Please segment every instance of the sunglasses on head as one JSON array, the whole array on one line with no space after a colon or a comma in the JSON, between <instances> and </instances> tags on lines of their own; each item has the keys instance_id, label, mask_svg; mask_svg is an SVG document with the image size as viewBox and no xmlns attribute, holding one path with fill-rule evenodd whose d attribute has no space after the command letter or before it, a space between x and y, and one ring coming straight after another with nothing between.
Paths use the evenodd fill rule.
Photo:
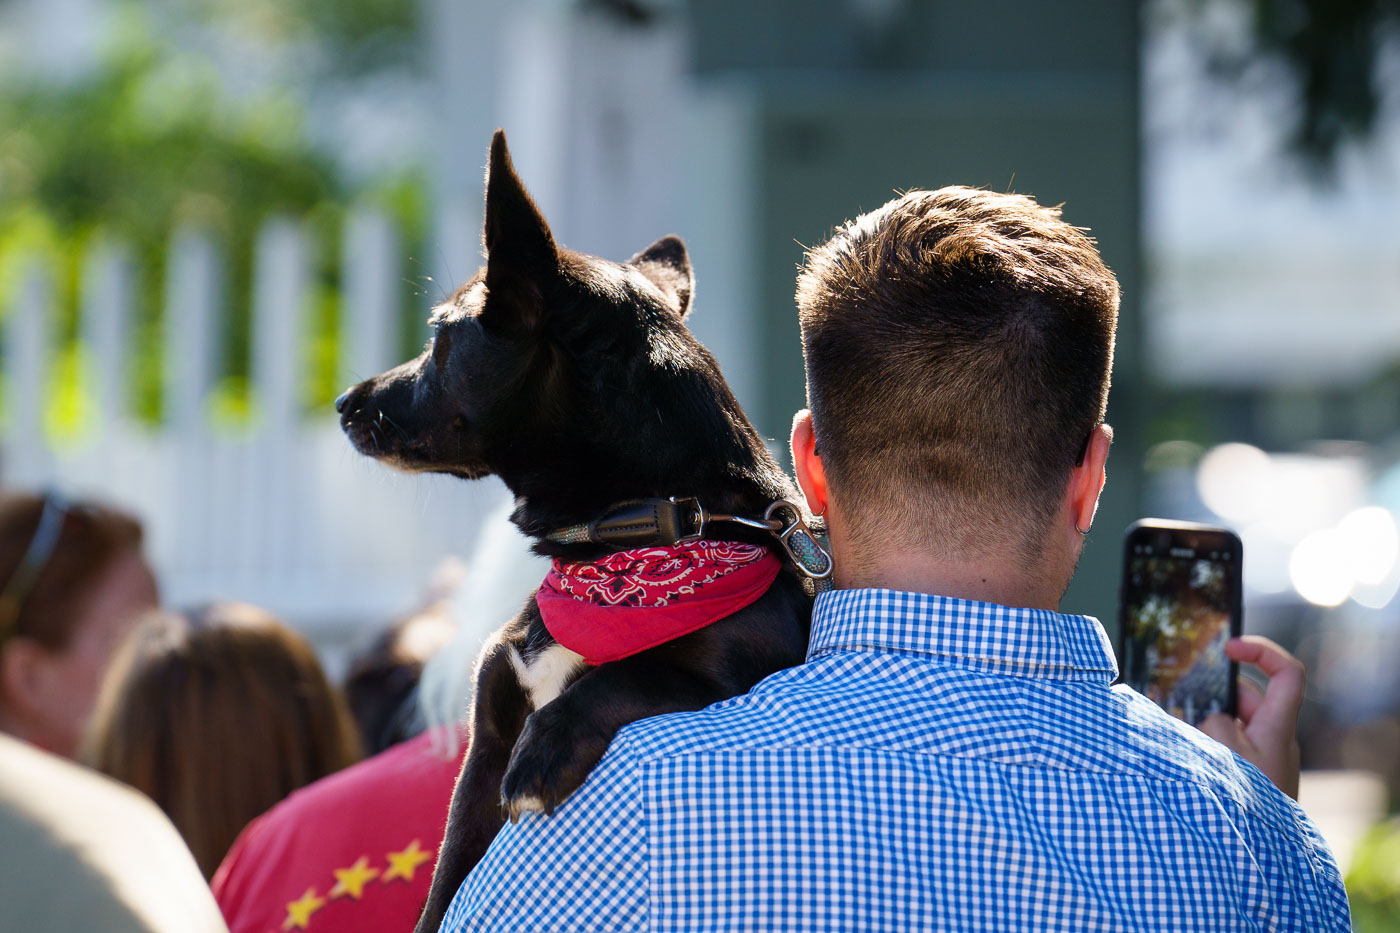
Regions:
<instances>
[{"instance_id":1,"label":"sunglasses on head","mask_svg":"<svg viewBox=\"0 0 1400 933\"><path fill-rule=\"evenodd\" d=\"M55 493L44 494L40 516L23 557L0 591L0 645L14 635L22 608L51 559L60 539L65 519L70 511L69 503Z\"/></svg>"}]
</instances>

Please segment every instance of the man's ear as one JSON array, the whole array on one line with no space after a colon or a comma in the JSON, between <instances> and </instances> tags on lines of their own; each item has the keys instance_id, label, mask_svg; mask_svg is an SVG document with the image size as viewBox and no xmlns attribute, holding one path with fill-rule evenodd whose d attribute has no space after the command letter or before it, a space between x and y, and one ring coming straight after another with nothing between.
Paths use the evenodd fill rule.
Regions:
<instances>
[{"instance_id":1,"label":"man's ear","mask_svg":"<svg viewBox=\"0 0 1400 933\"><path fill-rule=\"evenodd\" d=\"M1079 535L1086 535L1091 528L1101 492L1106 480L1105 466L1113 436L1113 429L1108 424L1101 424L1094 428L1086 440L1083 457L1074 467L1066 493L1069 514Z\"/></svg>"},{"instance_id":2,"label":"man's ear","mask_svg":"<svg viewBox=\"0 0 1400 933\"><path fill-rule=\"evenodd\" d=\"M542 311L543 285L558 272L558 253L550 229L514 170L503 131L498 129L492 137L486 180L484 242L487 253L486 285L488 290L487 313L514 313L523 315L525 323L533 326Z\"/></svg>"},{"instance_id":3,"label":"man's ear","mask_svg":"<svg viewBox=\"0 0 1400 933\"><path fill-rule=\"evenodd\" d=\"M816 449L816 442L810 410L805 409L798 412L794 417L791 440L791 450L796 478L812 513L818 515L826 514L829 491L823 463Z\"/></svg>"},{"instance_id":4,"label":"man's ear","mask_svg":"<svg viewBox=\"0 0 1400 933\"><path fill-rule=\"evenodd\" d=\"M630 259L627 264L635 268L667 295L682 319L689 313L694 286L694 280L688 253L682 240L675 236L666 236L657 241L645 250Z\"/></svg>"}]
</instances>

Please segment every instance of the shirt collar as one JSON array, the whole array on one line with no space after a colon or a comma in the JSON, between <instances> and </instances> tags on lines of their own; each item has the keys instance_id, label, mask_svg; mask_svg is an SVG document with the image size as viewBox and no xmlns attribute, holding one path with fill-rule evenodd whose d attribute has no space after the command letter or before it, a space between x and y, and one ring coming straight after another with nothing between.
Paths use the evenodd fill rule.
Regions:
<instances>
[{"instance_id":1,"label":"shirt collar","mask_svg":"<svg viewBox=\"0 0 1400 933\"><path fill-rule=\"evenodd\" d=\"M957 665L988 672L1057 680L1112 682L1118 673L1110 642L1098 620L1090 616L1062 614L1046 610L1011 607L921 593L879 589L849 589L822 593L815 602L808 658L845 650L927 654Z\"/></svg>"}]
</instances>

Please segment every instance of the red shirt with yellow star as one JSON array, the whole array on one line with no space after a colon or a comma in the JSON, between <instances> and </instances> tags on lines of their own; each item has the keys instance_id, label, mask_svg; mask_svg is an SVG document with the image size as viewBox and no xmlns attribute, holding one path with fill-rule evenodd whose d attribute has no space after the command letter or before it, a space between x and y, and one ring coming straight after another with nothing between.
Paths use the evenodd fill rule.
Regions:
<instances>
[{"instance_id":1,"label":"red shirt with yellow star","mask_svg":"<svg viewBox=\"0 0 1400 933\"><path fill-rule=\"evenodd\" d=\"M378 933L412 930L427 894L435 856L442 838L454 782L461 765L461 755L448 759L434 748L429 735L422 735L297 791L245 828L213 878L212 886L231 933L279 933L293 930Z\"/></svg>"}]
</instances>

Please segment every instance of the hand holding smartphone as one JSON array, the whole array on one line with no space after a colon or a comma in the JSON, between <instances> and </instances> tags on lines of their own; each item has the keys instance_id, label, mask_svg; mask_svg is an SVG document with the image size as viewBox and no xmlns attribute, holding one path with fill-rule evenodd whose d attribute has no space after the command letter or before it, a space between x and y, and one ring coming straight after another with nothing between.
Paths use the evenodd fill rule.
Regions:
<instances>
[{"instance_id":1,"label":"hand holding smartphone","mask_svg":"<svg viewBox=\"0 0 1400 933\"><path fill-rule=\"evenodd\" d=\"M1301 751L1297 735L1298 714L1303 698L1306 673L1303 663L1270 639L1252 634L1228 643L1225 650L1235 662L1250 665L1268 677L1267 688L1262 690L1250 681L1241 679L1237 718L1222 714L1207 717L1199 726L1201 730L1255 765L1283 792L1296 800L1299 792Z\"/></svg>"},{"instance_id":2,"label":"hand holding smartphone","mask_svg":"<svg viewBox=\"0 0 1400 933\"><path fill-rule=\"evenodd\" d=\"M1132 524L1125 535L1123 582L1120 603L1120 665L1124 681L1175 716L1195 726L1214 712L1236 717L1238 664L1225 653L1225 643L1242 632L1242 546L1239 537L1225 529L1183 522L1149 519Z\"/></svg>"}]
</instances>

